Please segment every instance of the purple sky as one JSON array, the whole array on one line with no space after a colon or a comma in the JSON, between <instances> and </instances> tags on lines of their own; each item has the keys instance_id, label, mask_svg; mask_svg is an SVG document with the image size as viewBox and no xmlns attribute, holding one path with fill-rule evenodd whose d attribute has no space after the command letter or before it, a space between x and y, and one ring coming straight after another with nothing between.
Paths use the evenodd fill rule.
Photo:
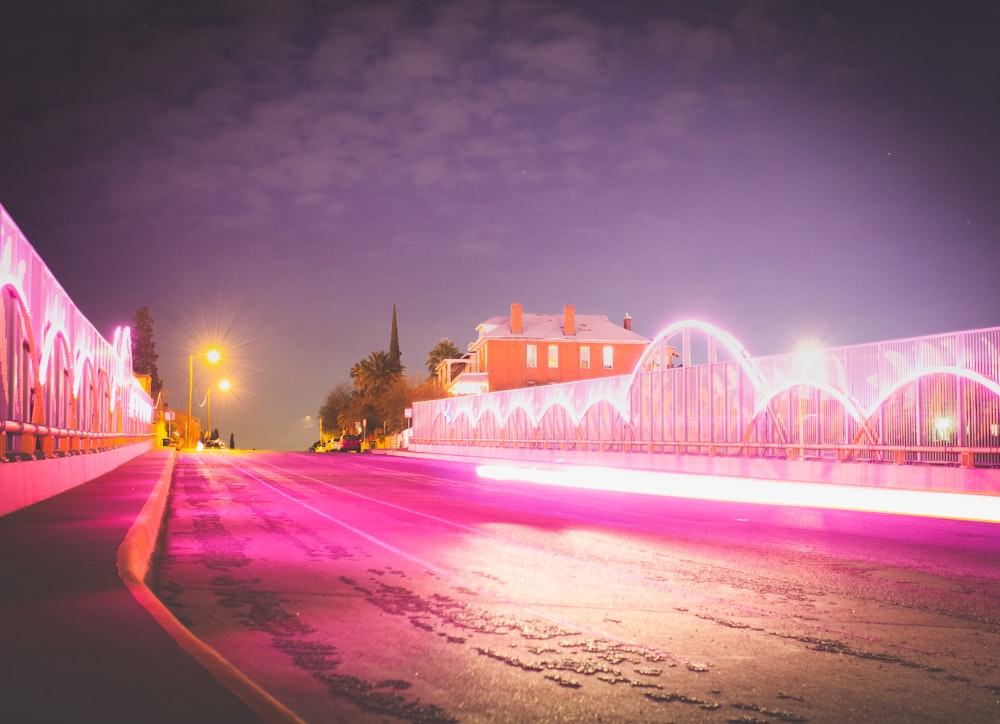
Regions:
<instances>
[{"instance_id":1,"label":"purple sky","mask_svg":"<svg viewBox=\"0 0 1000 724\"><path fill-rule=\"evenodd\" d=\"M670 322L693 316L726 327L756 355L790 351L805 336L836 346L1000 324L1000 142L997 137L1000 5L983 2L700 2L461 0L213 2L105 1L25 3L4 13L0 49L0 199L83 312L106 337L144 304L153 312L160 373L173 408L186 408L188 355L212 340L223 348L234 392L213 395L213 423L243 446L303 449L319 436L314 419L328 391L370 352L388 348L392 305L397 304L403 363L422 375L428 351L444 336L465 348L481 320L508 313L512 300L532 311L633 316L634 330L651 337ZM196 397L217 373L196 362Z\"/></svg>"}]
</instances>

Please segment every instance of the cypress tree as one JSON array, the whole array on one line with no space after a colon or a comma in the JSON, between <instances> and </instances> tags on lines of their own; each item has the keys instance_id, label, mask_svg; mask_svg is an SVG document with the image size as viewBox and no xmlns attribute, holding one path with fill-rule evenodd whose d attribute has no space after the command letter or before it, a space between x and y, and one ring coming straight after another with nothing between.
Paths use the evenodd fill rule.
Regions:
<instances>
[{"instance_id":1,"label":"cypress tree","mask_svg":"<svg viewBox=\"0 0 1000 724\"><path fill-rule=\"evenodd\" d=\"M151 379L151 394L154 401L162 388L163 383L159 376L156 362L159 356L155 351L155 343L153 339L153 318L148 307L144 306L136 311L132 325L132 351L133 373L149 375Z\"/></svg>"},{"instance_id":2,"label":"cypress tree","mask_svg":"<svg viewBox=\"0 0 1000 724\"><path fill-rule=\"evenodd\" d=\"M399 345L396 306L394 302L392 313L391 334L389 350L389 362L393 370L397 372L402 372L401 353Z\"/></svg>"}]
</instances>

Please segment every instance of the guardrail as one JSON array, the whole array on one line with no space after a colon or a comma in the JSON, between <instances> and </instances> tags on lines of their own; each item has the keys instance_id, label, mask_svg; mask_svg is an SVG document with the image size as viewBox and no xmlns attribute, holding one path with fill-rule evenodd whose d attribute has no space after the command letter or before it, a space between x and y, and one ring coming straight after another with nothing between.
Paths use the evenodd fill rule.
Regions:
<instances>
[{"instance_id":1,"label":"guardrail","mask_svg":"<svg viewBox=\"0 0 1000 724\"><path fill-rule=\"evenodd\" d=\"M835 462L860 461L906 465L953 466L957 468L1000 468L1000 326L899 340L753 358L731 334L694 319L670 324L653 340L631 374L418 402L413 405L413 443L425 447L448 445L582 451L742 457L777 460ZM691 343L691 333L704 334L708 347L701 358ZM683 365L674 365L679 352Z\"/></svg>"},{"instance_id":2,"label":"guardrail","mask_svg":"<svg viewBox=\"0 0 1000 724\"><path fill-rule=\"evenodd\" d=\"M963 468L1000 468L1000 447L911 446L869 445L778 445L773 443L673 442L632 440L626 441L614 441L490 438L457 438L444 440L415 436L410 442L416 445L444 445L473 448L519 448L541 450L552 450L637 453L731 457L760 457L790 460L818 460L844 462L851 461L885 463L897 465L917 464L953 466Z\"/></svg>"},{"instance_id":3,"label":"guardrail","mask_svg":"<svg viewBox=\"0 0 1000 724\"><path fill-rule=\"evenodd\" d=\"M133 373L131 332L127 326L117 327L110 341L102 336L79 310L5 209L0 205L0 422L0 462L56 458L101 450L153 439L154 407L148 390Z\"/></svg>"},{"instance_id":4,"label":"guardrail","mask_svg":"<svg viewBox=\"0 0 1000 724\"><path fill-rule=\"evenodd\" d=\"M59 428L25 422L8 420L0 422L0 463L24 461L94 453L150 440L154 437L152 433L142 434L131 434L119 432L96 432ZM20 449L20 442L17 438L22 435L30 435L36 440L36 450L31 452Z\"/></svg>"}]
</instances>

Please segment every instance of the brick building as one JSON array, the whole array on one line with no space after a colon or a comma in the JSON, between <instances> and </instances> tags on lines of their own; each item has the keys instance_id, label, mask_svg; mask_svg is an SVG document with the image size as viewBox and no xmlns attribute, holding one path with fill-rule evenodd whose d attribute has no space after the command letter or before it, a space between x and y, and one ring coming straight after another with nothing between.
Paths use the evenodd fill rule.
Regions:
<instances>
[{"instance_id":1,"label":"brick building","mask_svg":"<svg viewBox=\"0 0 1000 724\"><path fill-rule=\"evenodd\" d=\"M445 360L438 368L438 377L450 394L466 394L589 379L605 376L629 374L651 340L631 330L631 318L626 316L622 325L614 324L604 315L577 315L573 305L565 306L562 314L525 313L520 303L513 303L509 316L493 317L477 325L478 339L468 346L469 353L460 360Z\"/></svg>"}]
</instances>

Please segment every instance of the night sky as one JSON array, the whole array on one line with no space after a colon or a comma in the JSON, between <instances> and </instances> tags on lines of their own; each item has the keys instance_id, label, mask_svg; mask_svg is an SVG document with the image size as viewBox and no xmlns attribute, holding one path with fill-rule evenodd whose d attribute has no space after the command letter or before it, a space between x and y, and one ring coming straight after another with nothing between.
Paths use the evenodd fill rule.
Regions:
<instances>
[{"instance_id":1,"label":"night sky","mask_svg":"<svg viewBox=\"0 0 1000 724\"><path fill-rule=\"evenodd\" d=\"M754 355L792 351L803 337L836 346L1000 325L1000 42L1000 4L985 2L700 2L460 0L214 2L103 0L24 3L4 11L0 26L0 202L4 205L84 314L107 338L142 306L150 307L168 405L186 408L188 356L216 343L227 357L217 371L196 361L196 398L220 374L233 380L230 395L212 394L213 424L243 447L304 449L317 438L316 413L332 386L348 380L351 364L389 346L392 305L396 303L403 362L412 374L424 374L427 353L444 336L463 348L476 337L475 325L521 301L526 312L556 312L573 303L578 314L632 315L635 331L650 337L679 318L706 319L732 332Z\"/></svg>"}]
</instances>

